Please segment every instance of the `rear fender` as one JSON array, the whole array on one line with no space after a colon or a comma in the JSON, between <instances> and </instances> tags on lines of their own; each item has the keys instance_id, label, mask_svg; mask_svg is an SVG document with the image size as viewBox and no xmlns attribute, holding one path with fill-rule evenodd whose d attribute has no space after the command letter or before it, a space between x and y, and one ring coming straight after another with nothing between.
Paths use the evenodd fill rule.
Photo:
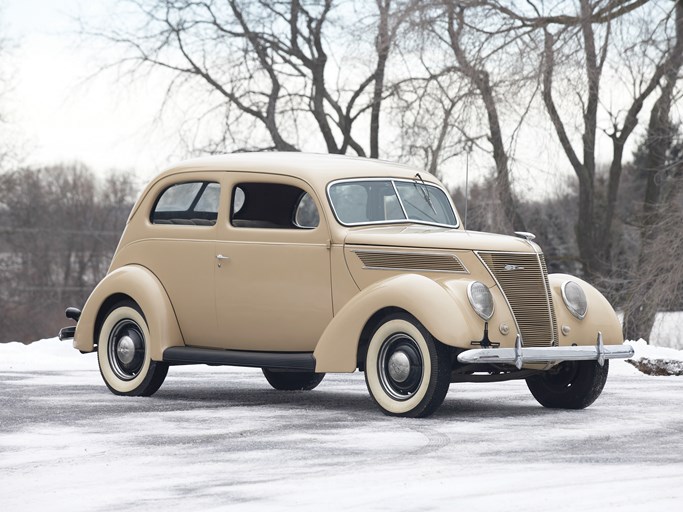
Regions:
<instances>
[{"instance_id":1,"label":"rear fender","mask_svg":"<svg viewBox=\"0 0 683 512\"><path fill-rule=\"evenodd\" d=\"M73 344L75 348L83 352L91 352L95 350L95 339L97 335L98 321L104 320L100 317L117 297L129 297L139 305L147 322L151 338L150 343L151 360L161 361L163 352L168 347L185 345L172 305L164 288L155 275L146 268L138 265L126 265L110 273L99 283L86 302L76 327Z\"/></svg>"}]
</instances>

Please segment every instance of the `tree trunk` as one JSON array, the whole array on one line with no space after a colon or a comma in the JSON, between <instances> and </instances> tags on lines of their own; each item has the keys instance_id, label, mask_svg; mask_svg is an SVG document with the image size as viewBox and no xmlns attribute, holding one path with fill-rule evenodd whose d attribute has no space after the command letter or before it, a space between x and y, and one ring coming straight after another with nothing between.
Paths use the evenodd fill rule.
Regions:
<instances>
[{"instance_id":1,"label":"tree trunk","mask_svg":"<svg viewBox=\"0 0 683 512\"><path fill-rule=\"evenodd\" d=\"M677 78L683 64L683 0L678 0L675 7L676 27L676 42L671 54L665 74L665 80L660 96L653 106L648 129L644 167L648 177L644 197L642 223L640 237L640 251L630 299L625 308L624 315L624 333L627 339L649 338L657 312L666 298L666 294L661 292L653 283L642 284L643 277L651 275L653 270L660 267L660 271L676 272L675 268L667 268L671 263L676 264L680 255L674 255L675 262L663 261L658 257L656 239L662 235L661 230L669 228L662 220L675 205L666 203L677 200L681 177L673 177L673 188L667 196L670 201L662 200L664 183L663 176L667 166L667 151L672 147L675 135L670 117ZM682 173L683 163L677 161L675 173Z\"/></svg>"},{"instance_id":2,"label":"tree trunk","mask_svg":"<svg viewBox=\"0 0 683 512\"><path fill-rule=\"evenodd\" d=\"M496 170L497 195L502 205L506 221L513 230L526 231L525 224L520 214L512 191L509 173L509 160L505 148L494 92L490 82L489 74L485 69L479 68L472 64L461 46L460 37L462 29L465 24L462 8L456 12L456 7L452 4L448 5L449 36L452 49L461 71L472 83L479 93L486 111L489 131L488 139L492 146Z\"/></svg>"},{"instance_id":3,"label":"tree trunk","mask_svg":"<svg viewBox=\"0 0 683 512\"><path fill-rule=\"evenodd\" d=\"M373 96L370 119L370 158L379 158L379 139L380 111L384 89L384 80L386 65L389 54L391 41L389 31L389 21L388 19L391 6L391 0L377 0L377 4L379 11L379 23L376 41L376 48L378 58L374 81Z\"/></svg>"}]
</instances>

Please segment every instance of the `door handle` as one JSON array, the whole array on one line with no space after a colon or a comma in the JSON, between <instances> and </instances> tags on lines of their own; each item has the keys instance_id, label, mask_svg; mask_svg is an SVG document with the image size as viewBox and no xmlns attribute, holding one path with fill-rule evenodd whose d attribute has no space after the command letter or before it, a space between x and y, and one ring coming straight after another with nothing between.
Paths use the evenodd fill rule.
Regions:
<instances>
[{"instance_id":1,"label":"door handle","mask_svg":"<svg viewBox=\"0 0 683 512\"><path fill-rule=\"evenodd\" d=\"M225 256L221 254L218 254L216 257L218 261L218 267L220 268L222 265L223 261L229 261L229 256Z\"/></svg>"}]
</instances>

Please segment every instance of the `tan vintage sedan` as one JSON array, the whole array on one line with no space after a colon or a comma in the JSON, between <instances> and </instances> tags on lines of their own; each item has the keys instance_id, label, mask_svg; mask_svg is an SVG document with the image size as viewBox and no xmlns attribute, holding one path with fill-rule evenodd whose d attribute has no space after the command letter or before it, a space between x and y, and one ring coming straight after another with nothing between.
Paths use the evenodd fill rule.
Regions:
<instances>
[{"instance_id":1,"label":"tan vintage sedan","mask_svg":"<svg viewBox=\"0 0 683 512\"><path fill-rule=\"evenodd\" d=\"M608 301L590 284L569 275L547 273L543 253L529 232L506 236L464 230L445 186L431 175L405 166L369 159L294 153L258 153L220 156L187 161L162 173L148 185L133 208L106 277L95 288L81 311L71 307L66 312L78 325L61 329L60 339L73 339L74 347L84 353L97 351L102 378L112 392L120 395L149 396L159 389L171 364L199 364L259 367L272 387L282 390L310 390L319 385L326 372L364 372L369 393L382 410L389 415L423 417L439 408L452 382L480 382L525 379L533 396L545 407L585 408L599 396L607 379L609 358L630 358L633 349L623 343L619 321Z\"/></svg>"}]
</instances>

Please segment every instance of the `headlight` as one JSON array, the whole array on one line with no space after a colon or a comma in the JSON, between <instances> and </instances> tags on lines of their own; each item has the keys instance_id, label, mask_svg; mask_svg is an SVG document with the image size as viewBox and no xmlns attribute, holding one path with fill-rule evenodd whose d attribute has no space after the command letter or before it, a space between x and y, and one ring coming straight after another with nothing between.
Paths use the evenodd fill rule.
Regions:
<instances>
[{"instance_id":1,"label":"headlight","mask_svg":"<svg viewBox=\"0 0 683 512\"><path fill-rule=\"evenodd\" d=\"M573 281L567 281L563 283L561 288L563 301L570 312L579 319L583 319L585 317L587 309L587 301L585 293L577 283Z\"/></svg>"},{"instance_id":2,"label":"headlight","mask_svg":"<svg viewBox=\"0 0 683 512\"><path fill-rule=\"evenodd\" d=\"M468 284L467 292L470 303L473 308L478 315L485 320L489 320L492 316L494 311L494 304L492 295L488 288L482 282L475 281Z\"/></svg>"}]
</instances>

